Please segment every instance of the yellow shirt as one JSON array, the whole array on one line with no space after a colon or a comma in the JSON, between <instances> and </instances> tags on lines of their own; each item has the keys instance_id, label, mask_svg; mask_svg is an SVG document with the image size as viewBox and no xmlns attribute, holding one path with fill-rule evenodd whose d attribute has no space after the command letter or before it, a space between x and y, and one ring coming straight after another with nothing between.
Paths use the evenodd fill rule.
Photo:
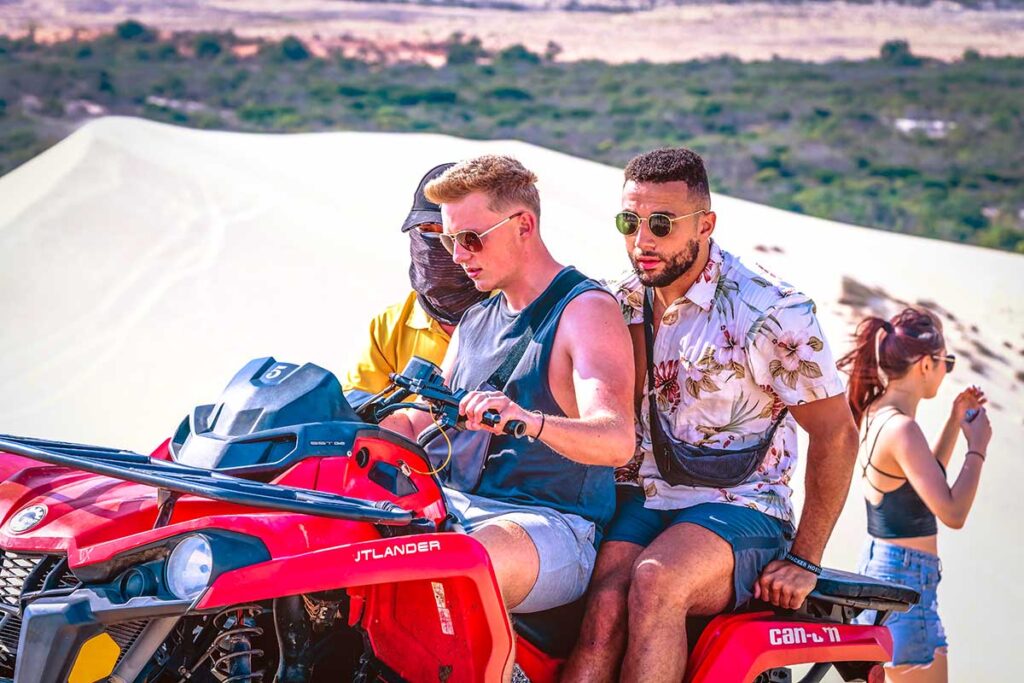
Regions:
<instances>
[{"instance_id":1,"label":"yellow shirt","mask_svg":"<svg viewBox=\"0 0 1024 683\"><path fill-rule=\"evenodd\" d=\"M419 304L415 292L410 292L405 301L391 306L373 318L370 324L370 341L357 364L348 372L344 387L345 394L355 391L373 395L384 389L389 383L389 373L402 371L412 356L419 356L440 366L445 355L451 336L442 329L441 325L427 314Z\"/></svg>"}]
</instances>

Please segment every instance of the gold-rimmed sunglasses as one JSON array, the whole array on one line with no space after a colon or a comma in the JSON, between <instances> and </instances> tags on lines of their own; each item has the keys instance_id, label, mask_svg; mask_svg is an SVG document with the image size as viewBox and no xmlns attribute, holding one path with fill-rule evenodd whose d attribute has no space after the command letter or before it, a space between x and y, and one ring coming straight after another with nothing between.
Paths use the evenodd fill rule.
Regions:
<instances>
[{"instance_id":1,"label":"gold-rimmed sunglasses","mask_svg":"<svg viewBox=\"0 0 1024 683\"><path fill-rule=\"evenodd\" d=\"M524 209L507 217L483 231L478 233L470 230L465 230L454 233L441 233L440 238L441 242L444 247L450 254L454 253L455 244L472 253L479 253L483 248L482 239L490 233L526 212Z\"/></svg>"},{"instance_id":2,"label":"gold-rimmed sunglasses","mask_svg":"<svg viewBox=\"0 0 1024 683\"><path fill-rule=\"evenodd\" d=\"M708 212L708 210L699 210L682 216L672 217L663 213L653 213L646 219L631 211L623 211L615 215L615 222L617 230L625 236L633 235L638 231L641 223L646 220L653 235L659 238L665 237L671 232L674 222Z\"/></svg>"}]
</instances>

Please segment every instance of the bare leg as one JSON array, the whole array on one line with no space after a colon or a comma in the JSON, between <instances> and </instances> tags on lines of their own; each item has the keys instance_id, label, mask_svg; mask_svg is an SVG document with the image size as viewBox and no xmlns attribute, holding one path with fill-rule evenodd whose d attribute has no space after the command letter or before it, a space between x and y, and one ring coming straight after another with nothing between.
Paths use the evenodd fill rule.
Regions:
<instances>
[{"instance_id":1,"label":"bare leg","mask_svg":"<svg viewBox=\"0 0 1024 683\"><path fill-rule=\"evenodd\" d=\"M639 556L634 565L628 600L629 627L628 646L620 680L627 682L635 681L677 683L683 679L687 659L686 618L688 614L707 615L720 613L730 605L733 593L732 580L734 560L731 546L716 534L699 526L685 523L673 526L666 530Z\"/></svg>"},{"instance_id":2,"label":"bare leg","mask_svg":"<svg viewBox=\"0 0 1024 683\"><path fill-rule=\"evenodd\" d=\"M904 665L893 667L886 667L886 679L888 683L948 683L948 663L945 648L936 649L934 661L927 665Z\"/></svg>"},{"instance_id":3,"label":"bare leg","mask_svg":"<svg viewBox=\"0 0 1024 683\"><path fill-rule=\"evenodd\" d=\"M626 542L611 541L602 546L598 555L590 587L585 616L579 640L562 673L561 683L581 682L596 683L610 683L617 680L619 666L626 644L627 600L630 578L635 560L643 550L642 546Z\"/></svg>"},{"instance_id":4,"label":"bare leg","mask_svg":"<svg viewBox=\"0 0 1024 683\"><path fill-rule=\"evenodd\" d=\"M506 609L512 609L523 601L532 589L539 575L539 556L535 545L527 532L520 526L512 522L504 521L496 521L480 528L470 535L484 545L490 557Z\"/></svg>"},{"instance_id":5,"label":"bare leg","mask_svg":"<svg viewBox=\"0 0 1024 683\"><path fill-rule=\"evenodd\" d=\"M506 609L513 608L523 601L532 589L539 575L539 556L536 547L526 531L519 525L506 521L496 521L479 529L470 535L482 544L488 552ZM505 683L511 682L512 670L511 665L502 677ZM511 661L515 662L515 637L513 633L513 649Z\"/></svg>"}]
</instances>

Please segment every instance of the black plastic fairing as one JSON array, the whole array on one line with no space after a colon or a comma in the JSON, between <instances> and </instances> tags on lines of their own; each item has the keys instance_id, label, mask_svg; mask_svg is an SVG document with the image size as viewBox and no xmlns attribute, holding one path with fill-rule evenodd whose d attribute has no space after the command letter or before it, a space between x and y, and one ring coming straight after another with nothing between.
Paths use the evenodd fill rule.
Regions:
<instances>
[{"instance_id":1,"label":"black plastic fairing","mask_svg":"<svg viewBox=\"0 0 1024 683\"><path fill-rule=\"evenodd\" d=\"M237 373L222 393L218 404L196 406L189 418L187 435L180 426L172 442L172 456L176 462L205 469L232 470L248 467L265 467L272 463L281 463L303 448L293 431L301 425L328 423L361 423L360 419L344 397L340 383L332 373L313 364L300 365L276 361L272 356L251 361Z\"/></svg>"}]
</instances>

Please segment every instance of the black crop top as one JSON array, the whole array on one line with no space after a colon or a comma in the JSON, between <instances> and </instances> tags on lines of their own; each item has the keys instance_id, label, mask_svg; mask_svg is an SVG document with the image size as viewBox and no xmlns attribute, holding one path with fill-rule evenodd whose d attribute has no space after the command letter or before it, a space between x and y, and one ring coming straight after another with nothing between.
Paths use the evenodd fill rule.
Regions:
<instances>
[{"instance_id":1,"label":"black crop top","mask_svg":"<svg viewBox=\"0 0 1024 683\"><path fill-rule=\"evenodd\" d=\"M889 420L896 415L901 414L899 410L892 408L892 412L881 425L876 433L862 471L862 478L873 488L883 495L877 506L865 499L867 514L867 525L869 534L875 538L886 539L910 538L935 535L937 531L936 518L906 478L888 473L877 468L871 461L881 431ZM886 478L904 481L903 485L893 491L883 492L871 482L867 475L868 467ZM866 423L861 443L865 443L873 422L878 416L878 412Z\"/></svg>"}]
</instances>

